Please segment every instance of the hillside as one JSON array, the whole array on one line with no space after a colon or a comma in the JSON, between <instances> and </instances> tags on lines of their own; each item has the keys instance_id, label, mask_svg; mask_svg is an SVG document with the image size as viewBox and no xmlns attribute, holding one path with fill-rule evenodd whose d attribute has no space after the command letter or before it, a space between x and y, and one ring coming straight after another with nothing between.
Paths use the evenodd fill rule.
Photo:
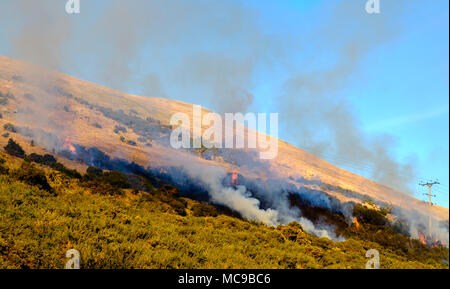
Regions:
<instances>
[{"instance_id":1,"label":"hillside","mask_svg":"<svg viewBox=\"0 0 450 289\"><path fill-rule=\"evenodd\" d=\"M287 207L291 195L298 196L300 205L306 202L310 206L323 208L343 216L350 225L353 218L352 209L355 205L369 201L382 208L391 207L391 220L409 223L408 234L417 239L420 231L428 231L428 214L433 216L433 237L448 245L448 226L442 225L448 223L449 211L445 208L433 206L431 212L424 203L410 196L339 168L294 146L279 140L279 157L270 161L262 161L256 158L253 151L245 150L226 151L220 150L217 156L213 150L206 153L213 157L206 157L202 152L171 149L167 144L169 134L172 128L168 123L171 115L176 112L192 113L192 105L174 100L139 96L126 94L58 73L0 56L0 107L1 147L5 146L9 138L17 139L27 152L48 153L65 156L60 162L83 173L89 164L108 169L109 164L97 159L93 160L90 149L94 148L116 159L123 159L168 177L173 184L190 184L184 187L186 196L195 191L186 189L192 185L208 194L210 202L235 210L247 219L263 222L268 225L284 224L294 220L299 221L308 232L337 239L334 230L319 219L314 222L309 221L306 211L298 211ZM222 185L223 180L232 171L238 171L241 185L245 186L251 197Z\"/></svg>"},{"instance_id":2,"label":"hillside","mask_svg":"<svg viewBox=\"0 0 450 289\"><path fill-rule=\"evenodd\" d=\"M48 166L24 160L5 154L0 154L0 268L65 268L65 252L75 247L81 254L80 268L288 268L292 269L313 268L365 268L366 263L365 252L369 249L379 249L381 268L448 268L448 248L429 248L418 241L408 239L381 227L375 227L361 219L364 230L358 230L353 226L346 229L347 241L334 242L327 238L320 238L308 233L297 223L272 227L235 217L210 205L178 196L177 188L167 184L153 188L148 192L129 188L120 189L117 180L121 178L118 172L110 184L115 183L114 188L98 177L103 174L105 178L108 173L90 169L84 177L69 176ZM41 186L48 181L49 187ZM373 241L366 240L373 237Z\"/></svg>"}]
</instances>

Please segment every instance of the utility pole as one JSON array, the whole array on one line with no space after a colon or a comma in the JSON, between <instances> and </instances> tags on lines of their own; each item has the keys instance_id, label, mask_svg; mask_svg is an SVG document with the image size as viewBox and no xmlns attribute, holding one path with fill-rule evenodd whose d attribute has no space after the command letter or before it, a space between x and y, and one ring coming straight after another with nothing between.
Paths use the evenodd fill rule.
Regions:
<instances>
[{"instance_id":1,"label":"utility pole","mask_svg":"<svg viewBox=\"0 0 450 289\"><path fill-rule=\"evenodd\" d=\"M431 189L433 185L441 184L437 181L433 181L435 182L419 183L420 186L428 186L428 194L424 194L424 195L428 195L429 201L429 210L430 208L429 217L429 235L431 239L432 237L432 229L431 208L433 204L432 203L432 197L436 197L436 195L432 195L431 193Z\"/></svg>"}]
</instances>

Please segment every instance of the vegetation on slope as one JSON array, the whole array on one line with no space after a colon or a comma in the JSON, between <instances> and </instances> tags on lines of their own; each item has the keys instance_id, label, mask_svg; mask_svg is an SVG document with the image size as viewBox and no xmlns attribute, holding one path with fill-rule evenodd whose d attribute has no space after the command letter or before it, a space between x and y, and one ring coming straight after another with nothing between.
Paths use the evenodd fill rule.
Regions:
<instances>
[{"instance_id":1,"label":"vegetation on slope","mask_svg":"<svg viewBox=\"0 0 450 289\"><path fill-rule=\"evenodd\" d=\"M414 247L403 252L369 238L364 234L372 234L370 218L362 219L365 229L360 232L348 227L353 234L345 242L335 242L306 233L299 224L293 223L275 228L223 214L213 206L178 196L178 188L167 184L156 186L149 181L141 180L146 191L133 188L133 184L137 177L113 171L104 171L91 166L80 179L55 168L56 161L48 156L30 155L22 159L4 153L0 157L0 268L64 268L66 251L75 247L81 254L81 268L364 268L368 260L365 256L367 249L377 249L380 253L381 268L449 268L442 260L448 257L448 248L428 248L405 237L405 242L410 242ZM385 239L396 235L379 224L373 224ZM35 182L22 177L25 173L30 178L40 180ZM41 184L45 180L51 189ZM359 208L361 214L365 214L364 208Z\"/></svg>"}]
</instances>

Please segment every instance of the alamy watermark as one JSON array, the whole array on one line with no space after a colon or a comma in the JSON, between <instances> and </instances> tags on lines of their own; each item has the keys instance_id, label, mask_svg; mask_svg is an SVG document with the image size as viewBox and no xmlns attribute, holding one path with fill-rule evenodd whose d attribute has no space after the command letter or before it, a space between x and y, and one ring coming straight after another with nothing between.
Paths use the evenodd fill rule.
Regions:
<instances>
[{"instance_id":1,"label":"alamy watermark","mask_svg":"<svg viewBox=\"0 0 450 289\"><path fill-rule=\"evenodd\" d=\"M366 269L380 269L380 262L379 251L375 249L371 249L366 252L366 258L372 258L366 262Z\"/></svg>"},{"instance_id":2,"label":"alamy watermark","mask_svg":"<svg viewBox=\"0 0 450 289\"><path fill-rule=\"evenodd\" d=\"M380 0L369 0L366 2L365 9L368 14L380 14Z\"/></svg>"},{"instance_id":3,"label":"alamy watermark","mask_svg":"<svg viewBox=\"0 0 450 289\"><path fill-rule=\"evenodd\" d=\"M68 0L66 3L65 7L66 13L71 14L79 14L80 12L80 0Z\"/></svg>"},{"instance_id":4,"label":"alamy watermark","mask_svg":"<svg viewBox=\"0 0 450 289\"><path fill-rule=\"evenodd\" d=\"M380 14L380 0L367 0L366 4L365 5L365 9L368 14ZM67 0L65 7L66 12L69 14L79 14L80 12L80 0Z\"/></svg>"},{"instance_id":5,"label":"alamy watermark","mask_svg":"<svg viewBox=\"0 0 450 289\"><path fill-rule=\"evenodd\" d=\"M80 253L78 250L74 249L71 249L66 252L66 258L70 258L66 263L65 269L80 269Z\"/></svg>"},{"instance_id":6,"label":"alamy watermark","mask_svg":"<svg viewBox=\"0 0 450 289\"><path fill-rule=\"evenodd\" d=\"M225 121L220 114L209 112L202 116L202 107L194 104L193 109L193 123L191 128L191 121L188 114L180 112L173 114L170 120L170 124L177 127L173 130L170 136L170 143L172 147L176 149L185 148L214 148L241 149L245 148L252 149L259 149L259 153L260 159L272 159L276 157L278 153L278 113L270 113L269 117L270 127L270 133L266 135L267 127L267 113L246 113L245 115L241 113L224 113ZM209 127L202 132L202 127L210 126ZM193 134L191 139L191 129ZM247 128L244 126L247 122Z\"/></svg>"}]
</instances>

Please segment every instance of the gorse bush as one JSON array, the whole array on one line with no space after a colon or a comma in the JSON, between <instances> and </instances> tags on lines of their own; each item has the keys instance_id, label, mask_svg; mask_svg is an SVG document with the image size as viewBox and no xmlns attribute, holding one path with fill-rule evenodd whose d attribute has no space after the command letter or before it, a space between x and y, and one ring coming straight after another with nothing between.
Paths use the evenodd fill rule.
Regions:
<instances>
[{"instance_id":1,"label":"gorse bush","mask_svg":"<svg viewBox=\"0 0 450 289\"><path fill-rule=\"evenodd\" d=\"M47 166L60 172L69 177L74 178L81 179L82 175L75 170L74 170L66 168L65 166L57 161L55 157L49 154L41 155L34 153L33 153L28 156L26 156L26 160L27 160L40 164Z\"/></svg>"},{"instance_id":2,"label":"gorse bush","mask_svg":"<svg viewBox=\"0 0 450 289\"><path fill-rule=\"evenodd\" d=\"M90 181L92 182L89 182L84 185L85 187L90 189L92 194L93 193L101 195L108 195L112 196L117 195L122 195L124 194L123 190L117 187L111 185L107 183L101 183L94 181Z\"/></svg>"},{"instance_id":3,"label":"gorse bush","mask_svg":"<svg viewBox=\"0 0 450 289\"><path fill-rule=\"evenodd\" d=\"M40 169L36 168L36 166L30 162L26 161L23 161L20 167L14 171L13 170L13 175L17 180L22 181L29 185L34 186L40 189L48 192L53 194L54 190L53 189L48 182L45 173Z\"/></svg>"},{"instance_id":4,"label":"gorse bush","mask_svg":"<svg viewBox=\"0 0 450 289\"><path fill-rule=\"evenodd\" d=\"M13 156L19 157L20 158L24 158L25 156L25 152L20 145L13 140L14 139L10 139L9 138L8 143L4 148L7 153Z\"/></svg>"},{"instance_id":5,"label":"gorse bush","mask_svg":"<svg viewBox=\"0 0 450 289\"><path fill-rule=\"evenodd\" d=\"M27 156L30 161L45 165L50 166L51 166L57 163L57 161L55 157L49 154L41 155L34 153L31 154Z\"/></svg>"},{"instance_id":6,"label":"gorse bush","mask_svg":"<svg viewBox=\"0 0 450 289\"><path fill-rule=\"evenodd\" d=\"M86 175L82 179L81 185L86 188L90 189L92 193L103 195L123 195L123 191L122 188L129 187L126 175L119 172L109 172L105 173L101 170L93 167L89 167Z\"/></svg>"},{"instance_id":7,"label":"gorse bush","mask_svg":"<svg viewBox=\"0 0 450 289\"><path fill-rule=\"evenodd\" d=\"M90 166L87 170L86 174L83 179L86 182L94 182L111 185L111 186L124 189L132 187L131 186L127 175L121 172L117 171L113 171L103 172L103 170L95 167Z\"/></svg>"},{"instance_id":8,"label":"gorse bush","mask_svg":"<svg viewBox=\"0 0 450 289\"><path fill-rule=\"evenodd\" d=\"M158 189L155 195L158 199L165 203L166 203L173 209L175 213L181 216L185 216L187 215L186 210L187 204L186 200L180 197L179 190L177 187L167 184L165 184L158 188Z\"/></svg>"},{"instance_id":9,"label":"gorse bush","mask_svg":"<svg viewBox=\"0 0 450 289\"><path fill-rule=\"evenodd\" d=\"M4 127L4 130L14 133L18 132L17 131L17 129L13 124L9 123L5 123L7 124L4 124L3 129Z\"/></svg>"},{"instance_id":10,"label":"gorse bush","mask_svg":"<svg viewBox=\"0 0 450 289\"><path fill-rule=\"evenodd\" d=\"M130 188L130 183L129 183L127 175L118 171L112 171L108 172L105 172L102 177L103 182L119 188Z\"/></svg>"},{"instance_id":11,"label":"gorse bush","mask_svg":"<svg viewBox=\"0 0 450 289\"><path fill-rule=\"evenodd\" d=\"M120 132L126 133L127 131L127 129L125 127L121 126L115 126L114 133L118 134Z\"/></svg>"},{"instance_id":12,"label":"gorse bush","mask_svg":"<svg viewBox=\"0 0 450 289\"><path fill-rule=\"evenodd\" d=\"M200 203L192 206L192 209L191 207L194 216L199 217L204 217L208 216L215 217L218 215L217 209L213 206L209 204L204 203Z\"/></svg>"},{"instance_id":13,"label":"gorse bush","mask_svg":"<svg viewBox=\"0 0 450 289\"><path fill-rule=\"evenodd\" d=\"M103 176L103 171L102 169L90 166L87 169L86 173L86 177L90 179L93 179L98 178Z\"/></svg>"},{"instance_id":14,"label":"gorse bush","mask_svg":"<svg viewBox=\"0 0 450 289\"><path fill-rule=\"evenodd\" d=\"M379 209L381 210L379 210L368 208L365 206L360 204L356 204L358 205L355 205L353 211L353 215L358 218L359 221L366 224L370 224L378 226L384 226L388 224L388 221L386 217L388 213L388 210Z\"/></svg>"},{"instance_id":15,"label":"gorse bush","mask_svg":"<svg viewBox=\"0 0 450 289\"><path fill-rule=\"evenodd\" d=\"M281 233L283 237L287 240L295 242L301 238L301 236L305 234L305 233L302 227L299 223L295 222L292 222L285 226L279 226L278 229Z\"/></svg>"},{"instance_id":16,"label":"gorse bush","mask_svg":"<svg viewBox=\"0 0 450 289\"><path fill-rule=\"evenodd\" d=\"M5 175L9 174L9 168L5 166L6 161L2 158L0 158L0 175Z\"/></svg>"}]
</instances>

